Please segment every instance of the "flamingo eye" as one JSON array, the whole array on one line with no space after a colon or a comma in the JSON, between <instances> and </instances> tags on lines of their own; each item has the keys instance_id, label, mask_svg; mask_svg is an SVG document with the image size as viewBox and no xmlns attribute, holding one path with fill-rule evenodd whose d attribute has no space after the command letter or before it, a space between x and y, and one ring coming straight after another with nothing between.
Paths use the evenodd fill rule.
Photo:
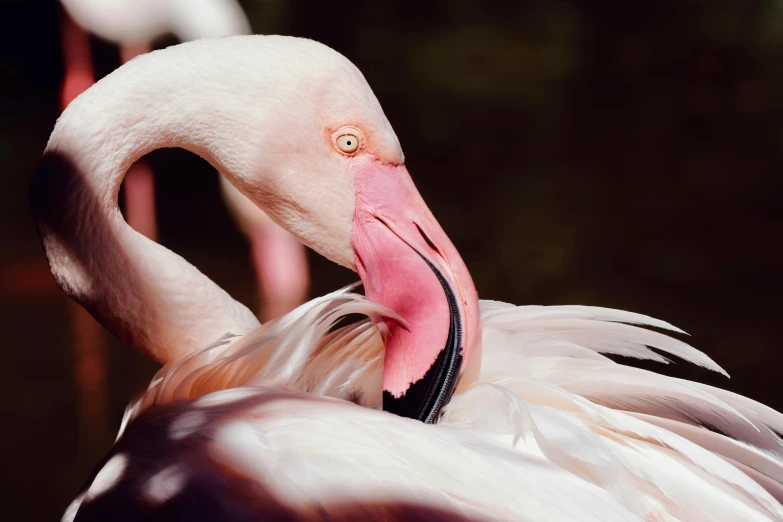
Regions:
<instances>
[{"instance_id":1,"label":"flamingo eye","mask_svg":"<svg viewBox=\"0 0 783 522\"><path fill-rule=\"evenodd\" d=\"M356 127L352 126L344 126L332 133L331 138L333 147L342 154L348 156L355 156L364 150L366 146L366 142L362 131Z\"/></svg>"},{"instance_id":2,"label":"flamingo eye","mask_svg":"<svg viewBox=\"0 0 783 522\"><path fill-rule=\"evenodd\" d=\"M344 134L337 137L336 142L337 147L345 154L352 154L356 152L359 148L360 144L360 140L358 136L354 134Z\"/></svg>"}]
</instances>

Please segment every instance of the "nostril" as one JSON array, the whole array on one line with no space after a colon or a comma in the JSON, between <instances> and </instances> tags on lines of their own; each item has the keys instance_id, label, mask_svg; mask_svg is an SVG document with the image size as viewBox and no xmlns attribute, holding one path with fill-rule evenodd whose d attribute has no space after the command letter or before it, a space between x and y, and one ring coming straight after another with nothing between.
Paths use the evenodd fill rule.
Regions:
<instances>
[{"instance_id":1,"label":"nostril","mask_svg":"<svg viewBox=\"0 0 783 522\"><path fill-rule=\"evenodd\" d=\"M430 249L442 259L444 259L440 251L430 239L416 222L412 222L423 239ZM393 233L402 239L399 235L398 236L385 220L377 216L373 216L374 218ZM403 239L408 246L415 249L412 245ZM421 252L416 251L421 255Z\"/></svg>"},{"instance_id":2,"label":"nostril","mask_svg":"<svg viewBox=\"0 0 783 522\"><path fill-rule=\"evenodd\" d=\"M439 255L440 255L439 249L433 243L424 232L417 223L414 222L414 224L421 235L429 247L435 252Z\"/></svg>"},{"instance_id":3,"label":"nostril","mask_svg":"<svg viewBox=\"0 0 783 522\"><path fill-rule=\"evenodd\" d=\"M387 228L394 233L392 229L387 222L383 219L377 216L372 216L378 221Z\"/></svg>"}]
</instances>

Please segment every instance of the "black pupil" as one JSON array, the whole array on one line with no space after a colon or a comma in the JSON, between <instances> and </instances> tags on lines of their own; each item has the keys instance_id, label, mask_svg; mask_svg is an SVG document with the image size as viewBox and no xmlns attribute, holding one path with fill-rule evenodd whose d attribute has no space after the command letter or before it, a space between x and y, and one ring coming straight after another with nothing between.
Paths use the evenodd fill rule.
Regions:
<instances>
[{"instance_id":1,"label":"black pupil","mask_svg":"<svg viewBox=\"0 0 783 522\"><path fill-rule=\"evenodd\" d=\"M346 142L348 146L350 146L352 142L350 140Z\"/></svg>"}]
</instances>

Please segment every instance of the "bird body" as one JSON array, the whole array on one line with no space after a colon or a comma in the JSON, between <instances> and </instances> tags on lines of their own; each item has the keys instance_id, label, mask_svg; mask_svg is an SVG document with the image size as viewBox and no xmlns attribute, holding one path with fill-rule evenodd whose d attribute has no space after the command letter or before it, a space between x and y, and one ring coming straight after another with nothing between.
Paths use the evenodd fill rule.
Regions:
<instances>
[{"instance_id":1,"label":"bird body","mask_svg":"<svg viewBox=\"0 0 783 522\"><path fill-rule=\"evenodd\" d=\"M397 137L361 73L340 54L308 40L255 36L193 42L137 58L97 84L68 107L54 129L31 191L31 205L54 276L61 288L118 336L164 365L144 394L129 406L116 446L65 515L67 521L104 520L121 513L126 519L237 520L288 519L311 520L619 520L782 520L783 416L769 408L726 391L618 364L603 353L667 362L661 351L719 372L724 371L700 350L644 326L680 332L670 324L641 315L596 307L520 307L492 301L479 301L467 268L412 184ZM119 213L115 197L128 165L154 148L178 146L201 155L274 220L320 254L359 273L367 298L342 290L311 302L261 327L251 313L183 259L130 229ZM352 313L368 317L347 325Z\"/></svg>"},{"instance_id":2,"label":"bird body","mask_svg":"<svg viewBox=\"0 0 783 522\"><path fill-rule=\"evenodd\" d=\"M314 511L329 520L410 519L599 521L666 520L777 520L783 517L780 482L783 477L780 442L772 430L783 429L782 416L748 399L715 388L682 381L612 362L600 352L661 360L645 344L719 371L705 355L670 337L631 324L673 329L670 325L644 316L608 309L576 306L520 307L489 301L481 301L484 351L479 379L452 399L439 423L433 426L380 412L384 341L375 325L386 310L344 290L315 300L237 341L228 338L161 369L145 393L129 406L117 443L106 463L70 511L83 504L79 520L97 520L109 510L121 510L129 516L174 516L200 498L202 509L216 514L207 520L310 520ZM359 312L369 318L340 328L340 319ZM236 502L224 502L229 486L242 492ZM718 425L727 435L706 431L699 423ZM174 487L156 487L162 476ZM122 472L112 472L121 460Z\"/></svg>"}]
</instances>

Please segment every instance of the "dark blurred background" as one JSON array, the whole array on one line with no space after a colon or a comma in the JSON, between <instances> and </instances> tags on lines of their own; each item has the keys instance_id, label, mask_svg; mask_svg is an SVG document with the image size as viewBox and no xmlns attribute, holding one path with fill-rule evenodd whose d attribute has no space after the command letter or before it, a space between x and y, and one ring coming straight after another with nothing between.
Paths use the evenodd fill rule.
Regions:
<instances>
[{"instance_id":1,"label":"dark blurred background","mask_svg":"<svg viewBox=\"0 0 783 522\"><path fill-rule=\"evenodd\" d=\"M243 1L256 32L313 37L343 53L363 71L398 134L417 186L471 269L481 297L523 304L586 304L627 309L667 320L691 333L690 342L710 355L732 375L731 381L687 365L643 365L657 371L721 386L782 409L780 323L783 196L783 0L485 1L308 2L300 0ZM107 427L92 431L79 424L70 318L74 310L53 283L27 208L27 187L58 113L58 92L63 72L56 1L6 0L0 6L0 332L3 344L0 366L1 467L0 488L5 514L24 513L24 520L57 520L92 468L111 445L126 403L145 385L156 367L103 332L108 344ZM216 175L204 161L183 151L164 150L148 156L156 175L161 242L187 258L241 301L253 306L256 299L247 243L233 225L219 195ZM313 297L354 281L357 277L310 252ZM119 66L118 48L94 38L91 44L99 77ZM163 38L157 48L176 42Z\"/></svg>"}]
</instances>

